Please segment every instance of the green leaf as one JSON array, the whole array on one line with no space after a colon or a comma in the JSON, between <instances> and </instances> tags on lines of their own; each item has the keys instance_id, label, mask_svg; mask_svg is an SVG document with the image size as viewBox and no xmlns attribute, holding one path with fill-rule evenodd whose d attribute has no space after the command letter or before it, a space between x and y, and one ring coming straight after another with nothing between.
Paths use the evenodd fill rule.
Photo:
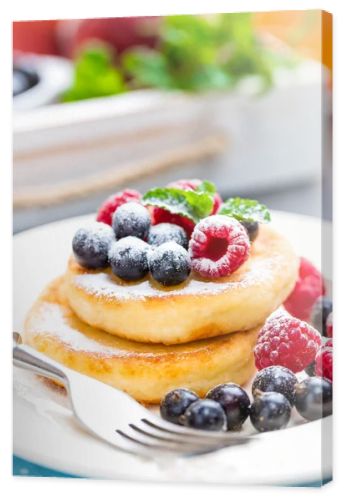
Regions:
<instances>
[{"instance_id":1,"label":"green leaf","mask_svg":"<svg viewBox=\"0 0 347 500\"><path fill-rule=\"evenodd\" d=\"M143 197L143 201L146 205L159 207L169 211L169 212L187 217L195 223L198 223L203 218L208 216L211 212L213 205L213 195L207 190L211 190L213 184L209 183L205 190L201 190L203 184L196 190L185 191L177 188L154 188L147 192Z\"/></svg>"},{"instance_id":2,"label":"green leaf","mask_svg":"<svg viewBox=\"0 0 347 500\"><path fill-rule=\"evenodd\" d=\"M270 222L271 218L268 208L264 205L255 200L246 199L237 197L228 199L224 202L218 213L222 215L225 215L233 217L241 222L264 222L262 223Z\"/></svg>"},{"instance_id":3,"label":"green leaf","mask_svg":"<svg viewBox=\"0 0 347 500\"><path fill-rule=\"evenodd\" d=\"M117 94L124 92L126 88L122 74L113 64L112 58L113 55L111 50L107 45L100 42L95 42L86 45L75 62L74 71L74 77L72 85L62 96L62 100L66 102L70 101L74 101Z\"/></svg>"},{"instance_id":4,"label":"green leaf","mask_svg":"<svg viewBox=\"0 0 347 500\"><path fill-rule=\"evenodd\" d=\"M201 183L195 190L195 191L200 192L207 193L213 196L216 192L216 188L215 184L210 181L205 180L201 182Z\"/></svg>"}]
</instances>

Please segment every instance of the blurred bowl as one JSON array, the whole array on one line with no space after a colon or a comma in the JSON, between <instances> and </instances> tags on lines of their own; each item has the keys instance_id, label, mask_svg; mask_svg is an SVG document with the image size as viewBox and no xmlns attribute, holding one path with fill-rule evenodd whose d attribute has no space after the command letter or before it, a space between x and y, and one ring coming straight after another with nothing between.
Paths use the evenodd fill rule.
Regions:
<instances>
[{"instance_id":1,"label":"blurred bowl","mask_svg":"<svg viewBox=\"0 0 347 500\"><path fill-rule=\"evenodd\" d=\"M13 107L14 111L20 111L31 110L49 104L57 102L59 97L71 84L73 76L73 68L70 61L61 57L32 54L16 53L14 59L14 70L13 91L14 95L13 102ZM29 85L25 81L26 77L29 81Z\"/></svg>"}]
</instances>

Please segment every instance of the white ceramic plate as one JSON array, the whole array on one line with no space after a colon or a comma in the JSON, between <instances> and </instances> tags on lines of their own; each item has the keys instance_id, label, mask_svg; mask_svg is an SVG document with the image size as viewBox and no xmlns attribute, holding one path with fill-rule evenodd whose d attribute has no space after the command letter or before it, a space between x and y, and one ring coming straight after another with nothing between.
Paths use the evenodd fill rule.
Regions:
<instances>
[{"instance_id":1,"label":"white ceramic plate","mask_svg":"<svg viewBox=\"0 0 347 500\"><path fill-rule=\"evenodd\" d=\"M322 481L331 477L331 417L311 423L295 425L299 420L294 416L291 427L285 430L259 435L259 439L236 448L226 449L202 457L173 459L165 462L143 459L120 451L100 441L79 428L73 417L66 397L43 383L29 373L15 368L14 373L14 454L34 463L69 474L85 477L159 481L237 484L305 484ZM14 329L22 331L24 317L35 298L50 280L64 272L73 234L91 216L84 216L43 226L21 233L14 238ZM278 212L273 214L273 224L291 240L298 254L306 256L319 266L321 243L321 222L317 219Z\"/></svg>"}]
</instances>

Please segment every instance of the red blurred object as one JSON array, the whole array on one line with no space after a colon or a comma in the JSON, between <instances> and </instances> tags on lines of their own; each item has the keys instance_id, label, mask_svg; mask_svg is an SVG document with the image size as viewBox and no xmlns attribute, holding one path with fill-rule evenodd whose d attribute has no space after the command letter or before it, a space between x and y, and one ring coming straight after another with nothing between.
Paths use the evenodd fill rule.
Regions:
<instances>
[{"instance_id":1,"label":"red blurred object","mask_svg":"<svg viewBox=\"0 0 347 500\"><path fill-rule=\"evenodd\" d=\"M309 261L301 256L300 263L299 276L294 289L286 300L283 305L290 314L304 321L308 321L310 317L313 306L317 299L319 297L325 294L325 289L323 277L317 268Z\"/></svg>"},{"instance_id":2,"label":"red blurred object","mask_svg":"<svg viewBox=\"0 0 347 500\"><path fill-rule=\"evenodd\" d=\"M14 51L28 52L42 54L59 55L59 48L57 43L55 30L58 22L57 20L50 20L48 21L22 21L13 23L13 47Z\"/></svg>"},{"instance_id":3,"label":"red blurred object","mask_svg":"<svg viewBox=\"0 0 347 500\"><path fill-rule=\"evenodd\" d=\"M82 44L91 39L98 39L108 43L115 48L118 54L133 46L141 45L147 47L154 47L158 39L158 34L161 18L153 16L145 17L113 18L38 21L22 21L13 23L13 51L30 52L40 54L62 55L68 57L74 57Z\"/></svg>"},{"instance_id":4,"label":"red blurred object","mask_svg":"<svg viewBox=\"0 0 347 500\"><path fill-rule=\"evenodd\" d=\"M160 17L149 16L147 17L109 18L63 21L59 23L57 35L59 44L62 54L68 57L74 57L82 45L89 40L97 39L108 43L115 48L118 54L131 47L140 45L148 47L154 47L158 39L158 34L160 22Z\"/></svg>"}]
</instances>

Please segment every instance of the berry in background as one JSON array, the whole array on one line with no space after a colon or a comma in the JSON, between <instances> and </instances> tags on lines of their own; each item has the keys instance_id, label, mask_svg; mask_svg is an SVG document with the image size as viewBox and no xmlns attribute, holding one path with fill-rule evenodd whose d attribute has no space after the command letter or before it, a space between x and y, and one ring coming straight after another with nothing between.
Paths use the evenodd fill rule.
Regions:
<instances>
[{"instance_id":1,"label":"berry in background","mask_svg":"<svg viewBox=\"0 0 347 500\"><path fill-rule=\"evenodd\" d=\"M222 215L213 215L201 220L196 226L192 235L189 245L189 251L192 261L192 268L203 277L212 279L222 277L229 276L234 272L245 262L249 255L250 249L250 242L245 228L234 218Z\"/></svg>"},{"instance_id":2,"label":"berry in background","mask_svg":"<svg viewBox=\"0 0 347 500\"><path fill-rule=\"evenodd\" d=\"M310 321L313 326L325 337L329 336L328 335L327 328L327 321L330 313L332 313L333 304L331 299L327 297L319 297L315 303L312 310Z\"/></svg>"},{"instance_id":3,"label":"berry in background","mask_svg":"<svg viewBox=\"0 0 347 500\"><path fill-rule=\"evenodd\" d=\"M284 366L295 373L305 369L309 364L313 362L322 342L320 334L310 325L285 313L278 313L271 316L260 331L258 337L254 352L256 367L260 370L269 366L276 365Z\"/></svg>"},{"instance_id":4,"label":"berry in background","mask_svg":"<svg viewBox=\"0 0 347 500\"><path fill-rule=\"evenodd\" d=\"M145 240L147 239L151 223L151 218L147 209L142 205L136 202L129 202L120 206L113 215L112 224L117 240L129 236L133 236Z\"/></svg>"},{"instance_id":5,"label":"berry in background","mask_svg":"<svg viewBox=\"0 0 347 500\"><path fill-rule=\"evenodd\" d=\"M129 202L133 202L140 201L141 195L138 191L131 189L126 189L110 196L104 201L98 210L96 220L100 222L104 222L105 224L112 225L112 217L115 211L122 205Z\"/></svg>"},{"instance_id":6,"label":"berry in background","mask_svg":"<svg viewBox=\"0 0 347 500\"><path fill-rule=\"evenodd\" d=\"M237 384L231 383L218 385L207 393L206 398L215 401L221 405L225 413L227 420L227 430L239 430L249 415L250 407L250 400L245 390Z\"/></svg>"},{"instance_id":7,"label":"berry in background","mask_svg":"<svg viewBox=\"0 0 347 500\"><path fill-rule=\"evenodd\" d=\"M182 425L180 417L181 418L184 413L190 405L199 399L198 395L192 391L182 388L178 388L167 393L160 403L160 413L162 418L173 423L177 424Z\"/></svg>"},{"instance_id":8,"label":"berry in background","mask_svg":"<svg viewBox=\"0 0 347 500\"><path fill-rule=\"evenodd\" d=\"M113 243L109 250L109 262L113 273L120 278L127 281L135 281L144 278L148 272L148 254L150 249L149 245L140 239L132 236L129 236Z\"/></svg>"},{"instance_id":9,"label":"berry in background","mask_svg":"<svg viewBox=\"0 0 347 500\"><path fill-rule=\"evenodd\" d=\"M298 318L304 321L308 321L310 317L313 306L317 299L317 298L325 294L325 289L322 275L314 265L305 258L301 257L300 261L299 276L294 289L290 295L284 303L284 306L289 313Z\"/></svg>"},{"instance_id":10,"label":"berry in background","mask_svg":"<svg viewBox=\"0 0 347 500\"><path fill-rule=\"evenodd\" d=\"M243 221L245 222L241 222L241 223L245 228L249 237L250 241L253 242L257 238L259 231L259 223L256 221L249 222L247 221Z\"/></svg>"},{"instance_id":11,"label":"berry in background","mask_svg":"<svg viewBox=\"0 0 347 500\"><path fill-rule=\"evenodd\" d=\"M310 421L316 420L329 415L332 413L332 403L333 393L332 384L328 379L317 377L310 377L297 384L296 388L295 405L297 410L301 416Z\"/></svg>"},{"instance_id":12,"label":"berry in background","mask_svg":"<svg viewBox=\"0 0 347 500\"><path fill-rule=\"evenodd\" d=\"M332 345L326 344L321 347L316 356L315 361L315 374L325 378L332 382L333 378L333 350Z\"/></svg>"},{"instance_id":13,"label":"berry in background","mask_svg":"<svg viewBox=\"0 0 347 500\"><path fill-rule=\"evenodd\" d=\"M113 231L111 227L103 223L95 222L77 230L73 238L72 247L75 259L81 266L92 269L104 268L108 266L108 253L110 246L115 239Z\"/></svg>"}]
</instances>

